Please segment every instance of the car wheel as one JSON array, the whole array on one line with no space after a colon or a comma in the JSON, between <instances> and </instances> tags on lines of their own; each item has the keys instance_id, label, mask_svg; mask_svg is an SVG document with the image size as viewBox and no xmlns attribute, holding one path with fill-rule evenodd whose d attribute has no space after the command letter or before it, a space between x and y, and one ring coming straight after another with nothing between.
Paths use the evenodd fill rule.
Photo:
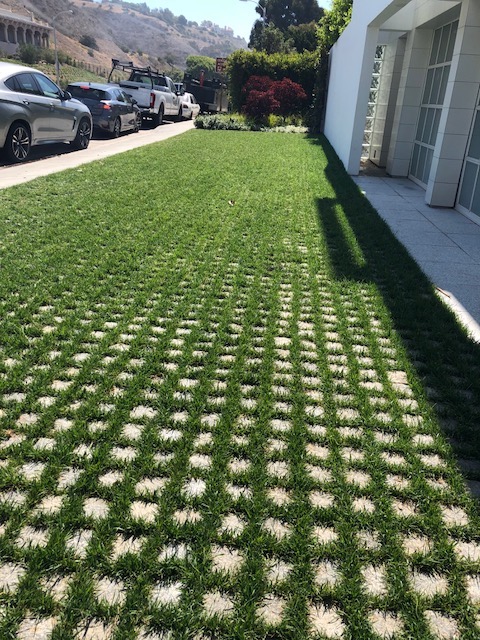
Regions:
<instances>
[{"instance_id":1,"label":"car wheel","mask_svg":"<svg viewBox=\"0 0 480 640\"><path fill-rule=\"evenodd\" d=\"M156 115L155 113L152 119L153 126L156 127L162 124L163 122L164 108L163 103L160 107L159 111Z\"/></svg>"},{"instance_id":2,"label":"car wheel","mask_svg":"<svg viewBox=\"0 0 480 640\"><path fill-rule=\"evenodd\" d=\"M136 133L139 131L142 125L142 117L140 113L137 113L135 116L134 131Z\"/></svg>"},{"instance_id":3,"label":"car wheel","mask_svg":"<svg viewBox=\"0 0 480 640\"><path fill-rule=\"evenodd\" d=\"M31 144L31 138L29 129L24 123L14 123L11 127L8 133L4 149L8 160L17 163L26 160L30 152Z\"/></svg>"},{"instance_id":4,"label":"car wheel","mask_svg":"<svg viewBox=\"0 0 480 640\"><path fill-rule=\"evenodd\" d=\"M83 118L80 122L78 126L77 133L74 140L72 141L72 145L75 149L82 150L86 149L89 144L91 136L91 126L90 122L87 118Z\"/></svg>"},{"instance_id":5,"label":"car wheel","mask_svg":"<svg viewBox=\"0 0 480 640\"><path fill-rule=\"evenodd\" d=\"M119 117L118 116L115 120L112 132L112 137L117 139L120 135L121 131L121 122Z\"/></svg>"},{"instance_id":6,"label":"car wheel","mask_svg":"<svg viewBox=\"0 0 480 640\"><path fill-rule=\"evenodd\" d=\"M193 110L190 111L189 120L192 120L193 118Z\"/></svg>"},{"instance_id":7,"label":"car wheel","mask_svg":"<svg viewBox=\"0 0 480 640\"><path fill-rule=\"evenodd\" d=\"M181 121L183 117L183 110L181 105L180 107L177 116L177 121Z\"/></svg>"}]
</instances>

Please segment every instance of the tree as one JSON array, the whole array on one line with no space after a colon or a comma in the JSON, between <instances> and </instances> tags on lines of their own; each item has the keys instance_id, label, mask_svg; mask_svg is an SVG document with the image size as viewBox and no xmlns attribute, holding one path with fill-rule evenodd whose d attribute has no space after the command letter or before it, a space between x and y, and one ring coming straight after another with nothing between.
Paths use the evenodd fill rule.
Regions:
<instances>
[{"instance_id":1,"label":"tree","mask_svg":"<svg viewBox=\"0 0 480 640\"><path fill-rule=\"evenodd\" d=\"M313 21L318 22L322 16L324 11L318 4L317 0L259 0L256 10L263 18L264 10L262 9L266 9L266 18L268 23L272 23L281 30L285 31L292 25L306 24Z\"/></svg>"},{"instance_id":2,"label":"tree","mask_svg":"<svg viewBox=\"0 0 480 640\"><path fill-rule=\"evenodd\" d=\"M288 53L294 51L293 41L273 24L267 24L266 26L258 20L252 31L250 38L249 47L268 54L279 53Z\"/></svg>"},{"instance_id":3,"label":"tree","mask_svg":"<svg viewBox=\"0 0 480 640\"><path fill-rule=\"evenodd\" d=\"M318 33L320 52L325 55L338 39L343 31L350 22L352 12L353 0L333 0L331 10L326 10L320 22Z\"/></svg>"},{"instance_id":4,"label":"tree","mask_svg":"<svg viewBox=\"0 0 480 640\"><path fill-rule=\"evenodd\" d=\"M302 53L305 51L315 51L318 46L318 38L317 34L318 26L316 22L312 21L311 23L296 25L291 25L288 29L288 34L296 51Z\"/></svg>"},{"instance_id":5,"label":"tree","mask_svg":"<svg viewBox=\"0 0 480 640\"><path fill-rule=\"evenodd\" d=\"M323 15L324 11L318 4L317 0L259 0L256 10L263 18L265 9L266 21L258 21L254 24L250 37L249 47L259 50L264 50L261 30L267 26L274 27L279 30L288 46L281 49L276 48L275 51L288 50L296 47L297 40L300 48L296 51L313 50L317 47L311 44L312 27L310 30L310 35L306 41L304 31L296 32L291 30L302 25L316 24ZM279 37L274 38L278 48ZM308 46L305 45L308 39Z\"/></svg>"},{"instance_id":6,"label":"tree","mask_svg":"<svg viewBox=\"0 0 480 640\"><path fill-rule=\"evenodd\" d=\"M197 55L189 55L186 60L186 72L196 78L200 78L200 73L202 70L207 73L213 73L216 67L216 63L215 59L207 56Z\"/></svg>"}]
</instances>

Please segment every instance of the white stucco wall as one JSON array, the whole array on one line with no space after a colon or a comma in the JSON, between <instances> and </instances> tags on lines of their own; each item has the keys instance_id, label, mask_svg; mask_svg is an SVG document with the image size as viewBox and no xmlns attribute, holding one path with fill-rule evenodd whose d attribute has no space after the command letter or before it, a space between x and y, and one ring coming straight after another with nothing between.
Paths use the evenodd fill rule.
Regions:
<instances>
[{"instance_id":1,"label":"white stucco wall","mask_svg":"<svg viewBox=\"0 0 480 640\"><path fill-rule=\"evenodd\" d=\"M326 136L336 151L348 172L354 176L359 170L364 126L376 44L381 24L414 0L354 0L352 20L330 53L330 73L324 131Z\"/></svg>"}]
</instances>

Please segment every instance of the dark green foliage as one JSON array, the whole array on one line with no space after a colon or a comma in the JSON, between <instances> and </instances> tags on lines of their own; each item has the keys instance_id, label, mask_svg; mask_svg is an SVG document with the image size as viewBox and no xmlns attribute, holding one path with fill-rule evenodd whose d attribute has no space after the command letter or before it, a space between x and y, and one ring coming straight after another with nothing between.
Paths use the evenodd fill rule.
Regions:
<instances>
[{"instance_id":1,"label":"dark green foliage","mask_svg":"<svg viewBox=\"0 0 480 640\"><path fill-rule=\"evenodd\" d=\"M252 30L249 43L249 48L269 54L280 53L291 53L294 49L292 40L283 32L272 23L265 25L262 21L257 21Z\"/></svg>"},{"instance_id":2,"label":"dark green foliage","mask_svg":"<svg viewBox=\"0 0 480 640\"><path fill-rule=\"evenodd\" d=\"M190 74L195 78L199 78L202 70L209 74L213 73L215 70L215 59L211 57L200 55L189 55L186 60L186 72Z\"/></svg>"},{"instance_id":3,"label":"dark green foliage","mask_svg":"<svg viewBox=\"0 0 480 640\"><path fill-rule=\"evenodd\" d=\"M315 80L315 74L317 55L313 52L268 55L263 52L239 50L230 55L228 59L227 70L231 103L233 111L240 111L244 103L244 97L242 93L243 87L251 76L267 76L274 80L280 80L287 78L302 86L309 101L312 96Z\"/></svg>"},{"instance_id":4,"label":"dark green foliage","mask_svg":"<svg viewBox=\"0 0 480 640\"><path fill-rule=\"evenodd\" d=\"M333 0L331 10L327 10L320 21L318 34L320 50L322 54L328 51L338 39L343 31L350 22L352 12L353 0Z\"/></svg>"},{"instance_id":5,"label":"dark green foliage","mask_svg":"<svg viewBox=\"0 0 480 640\"><path fill-rule=\"evenodd\" d=\"M99 48L95 38L92 36L87 34L83 34L79 40L80 44L81 44L90 49L99 50Z\"/></svg>"},{"instance_id":6,"label":"dark green foliage","mask_svg":"<svg viewBox=\"0 0 480 640\"><path fill-rule=\"evenodd\" d=\"M260 0L259 5L256 10L259 15L263 17L263 10L259 7L265 7L266 11L266 18L268 23L272 23L278 28L284 32L286 32L290 26L295 25L306 24L313 21L318 22L322 16L324 11L318 4L317 0Z\"/></svg>"},{"instance_id":7,"label":"dark green foliage","mask_svg":"<svg viewBox=\"0 0 480 640\"><path fill-rule=\"evenodd\" d=\"M40 48L32 44L22 44L18 49L18 54L21 61L27 64L34 64L40 61L41 57L41 52Z\"/></svg>"},{"instance_id":8,"label":"dark green foliage","mask_svg":"<svg viewBox=\"0 0 480 640\"><path fill-rule=\"evenodd\" d=\"M295 25L290 26L288 30L288 34L293 44L294 49L300 53L307 51L314 51L318 48L317 33L317 23L313 21L307 24Z\"/></svg>"},{"instance_id":9,"label":"dark green foliage","mask_svg":"<svg viewBox=\"0 0 480 640\"><path fill-rule=\"evenodd\" d=\"M251 32L249 44L250 48L269 53L287 52L295 50L301 52L308 50L313 52L316 48L316 25L324 13L324 9L318 6L317 0L260 0L256 10L262 18L255 23ZM298 27L304 27L304 29L297 31Z\"/></svg>"}]
</instances>

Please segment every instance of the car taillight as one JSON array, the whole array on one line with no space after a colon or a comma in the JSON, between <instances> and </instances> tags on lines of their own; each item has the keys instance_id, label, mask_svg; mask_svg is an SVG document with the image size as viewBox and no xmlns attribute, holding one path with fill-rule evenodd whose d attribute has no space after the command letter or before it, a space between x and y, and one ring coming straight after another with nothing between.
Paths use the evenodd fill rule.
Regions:
<instances>
[{"instance_id":1,"label":"car taillight","mask_svg":"<svg viewBox=\"0 0 480 640\"><path fill-rule=\"evenodd\" d=\"M150 108L153 109L155 105L155 94L152 92L150 95Z\"/></svg>"},{"instance_id":2,"label":"car taillight","mask_svg":"<svg viewBox=\"0 0 480 640\"><path fill-rule=\"evenodd\" d=\"M111 110L111 106L108 104L102 101L101 103L102 107L101 106L102 110Z\"/></svg>"}]
</instances>

